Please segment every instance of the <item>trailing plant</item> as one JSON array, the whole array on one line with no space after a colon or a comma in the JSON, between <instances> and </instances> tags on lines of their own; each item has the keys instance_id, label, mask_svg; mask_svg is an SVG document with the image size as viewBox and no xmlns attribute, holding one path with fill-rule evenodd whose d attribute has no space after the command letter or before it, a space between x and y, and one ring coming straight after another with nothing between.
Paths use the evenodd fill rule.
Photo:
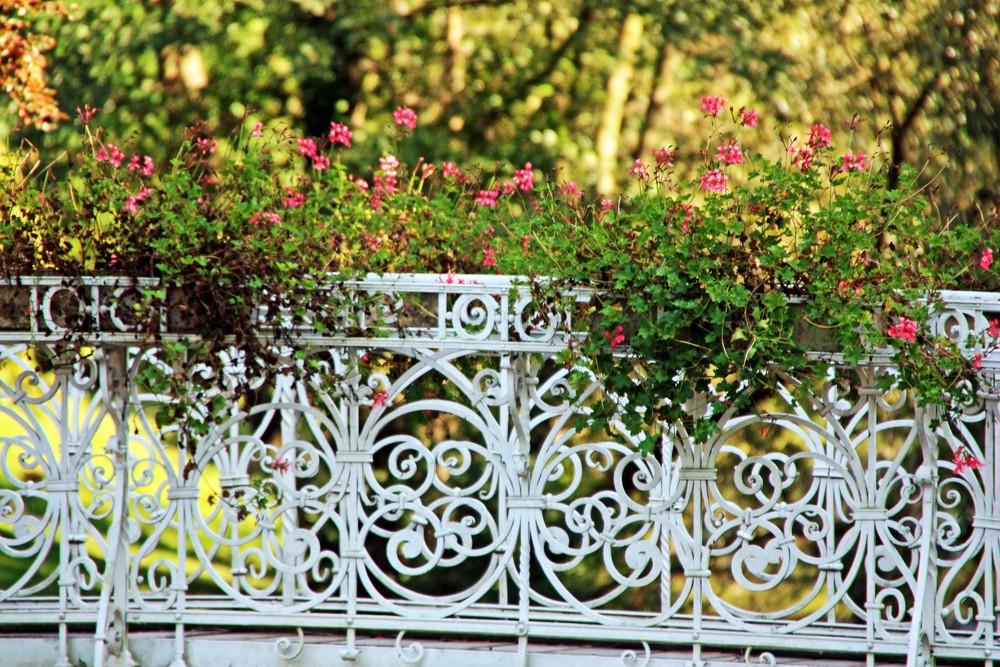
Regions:
<instances>
[{"instance_id":1,"label":"trailing plant","mask_svg":"<svg viewBox=\"0 0 1000 667\"><path fill-rule=\"evenodd\" d=\"M1000 335L996 322L970 340L955 341L930 327L940 290L993 288L992 253L1000 242L996 210L969 221L946 215L933 197L933 178L906 168L890 175L875 138L855 133L852 146L835 150L825 125L784 129L781 149L769 155L752 149L757 112L728 107L721 97L701 100L708 130L704 146L686 149L665 147L631 165L635 192L615 200L589 200L573 183L536 173L529 162L519 168L469 169L447 162L402 165L390 151L363 173L353 173L343 158L353 139L350 128L334 121L325 137L299 137L248 117L240 134L220 139L202 124L187 129L185 144L169 165L159 165L95 127L95 108L78 109L86 149L43 166L29 150L1 156L5 186L0 193L0 271L6 279L39 274L63 275L70 285L88 275L159 279L132 298L136 328L156 336L164 313L187 338L162 345L162 360L139 379L152 390L176 397L157 418L184 433L203 434L252 388L255 376L282 373L313 377L318 366L295 334L306 322L321 333L360 333L360 314L376 319L381 310L377 294L364 303L339 287L345 280L373 273L410 272L455 275L493 272L524 277L540 313L563 313L581 337L560 355L579 389L598 377L604 392L587 407L588 425L653 435L663 426L686 420L696 440L710 438L715 421L707 417L722 406L753 409L754 397L787 374L806 388L824 379L831 363L890 357L899 372L883 376L883 389L910 389L947 419L982 388L978 367ZM389 132L395 144L417 131L417 114L401 107ZM590 286L596 295L585 305L570 302L569 289ZM709 396L708 416L691 418L690 402ZM93 323L82 318L72 324L69 338L79 341ZM683 180L674 165L698 164L698 177ZM232 374L233 363L250 372Z\"/></svg>"}]
</instances>

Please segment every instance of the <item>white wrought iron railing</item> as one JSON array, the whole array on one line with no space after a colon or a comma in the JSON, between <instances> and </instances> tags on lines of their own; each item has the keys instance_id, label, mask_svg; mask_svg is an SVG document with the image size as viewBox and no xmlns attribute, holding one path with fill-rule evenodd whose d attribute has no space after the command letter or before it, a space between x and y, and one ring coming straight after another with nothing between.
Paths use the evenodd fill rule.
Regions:
<instances>
[{"instance_id":1,"label":"white wrought iron railing","mask_svg":"<svg viewBox=\"0 0 1000 667\"><path fill-rule=\"evenodd\" d=\"M127 313L117 311L132 286L104 278L69 287L56 277L10 282L0 310L0 624L57 627L65 665L69 628L95 627L96 663L128 663L128 627L169 626L176 630L175 666L184 665L185 628L198 625L337 629L347 634L343 660L357 658L359 632L504 637L525 649L532 640L589 641L691 647L691 661L700 665L703 646L865 657L871 665L883 656L990 664L999 648L1000 511L997 420L1000 391L993 389L952 424L939 425L905 393L877 390L878 377L894 371L883 361L837 370L805 400L792 398L791 379L749 413L715 413L719 433L704 444L694 443L680 424L667 431L651 456L640 455L633 437L589 432L577 423L596 385L575 396L554 357L567 343L563 328L538 319L526 289L498 277L389 276L337 286L341 290L381 295L392 324L373 337L322 336L303 327L315 361L346 378L335 392L281 375L233 405L228 422L179 448L176 433L156 426L156 410L173 397L152 394L137 381L145 365L161 363L157 346L131 332ZM935 325L958 340L985 328L1000 309L1000 295L947 293ZM82 353L66 353L64 318L86 311L96 332ZM240 521L231 498L263 493L270 504ZM951 458L960 446L986 462L982 468L957 472ZM986 356L983 373L995 381L1000 359ZM384 405L372 405L374 391L386 391Z\"/></svg>"}]
</instances>

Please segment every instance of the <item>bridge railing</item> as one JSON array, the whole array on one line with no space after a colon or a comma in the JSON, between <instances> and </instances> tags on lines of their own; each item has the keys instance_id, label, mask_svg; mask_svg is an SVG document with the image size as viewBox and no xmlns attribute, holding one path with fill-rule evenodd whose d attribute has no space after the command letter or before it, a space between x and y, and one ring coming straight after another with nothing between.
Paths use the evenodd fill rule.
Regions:
<instances>
[{"instance_id":1,"label":"bridge railing","mask_svg":"<svg viewBox=\"0 0 1000 667\"><path fill-rule=\"evenodd\" d=\"M640 454L636 435L588 430L581 417L602 392L599 381L574 389L556 356L576 333L536 313L528 288L502 277L390 276L336 286L377 299L385 308L378 335L328 336L303 328L316 370L343 378L336 386L282 375L260 380L250 396L231 401L228 418L200 437L160 427L157 413L177 397L153 393L141 383L144 368L163 363L157 345L184 337L165 324L159 344L137 335L118 306L130 286L104 279L70 287L55 277L10 284L0 314L0 624L58 627L65 660L69 628L93 627L98 644L95 662L128 663L128 627L169 626L177 633L175 665L183 665L185 629L197 625L336 629L346 633L345 661L363 651L358 635L400 633L508 638L523 649L534 639L689 646L696 665L705 646L825 654L989 662L999 648L1000 517L996 379L1000 358L982 360L990 391L948 424L905 392L880 390L880 378L895 371L884 359L832 371L826 381L805 391L792 376L755 402L754 411L716 411L692 400L690 414L715 419L718 434L699 444L677 423L664 431L650 456ZM998 295L946 293L935 326L958 341L986 328L1000 306ZM96 325L88 347L66 347L64 324L84 311ZM986 463L966 470L960 450Z\"/></svg>"}]
</instances>

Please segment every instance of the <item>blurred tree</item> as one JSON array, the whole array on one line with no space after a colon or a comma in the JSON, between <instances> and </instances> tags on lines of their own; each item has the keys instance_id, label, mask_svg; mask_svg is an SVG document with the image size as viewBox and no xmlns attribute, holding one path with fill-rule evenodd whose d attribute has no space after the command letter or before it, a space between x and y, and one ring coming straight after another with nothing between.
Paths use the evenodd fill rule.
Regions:
<instances>
[{"instance_id":1,"label":"blurred tree","mask_svg":"<svg viewBox=\"0 0 1000 667\"><path fill-rule=\"evenodd\" d=\"M812 98L829 108L846 99L872 122L885 127L885 147L894 179L901 164L929 165L928 178L950 163L942 178L947 199L964 207L997 197L996 185L1000 176L1000 8L994 0L913 0L880 4L869 0L835 0L815 3L814 11L800 13L809 23L820 47L805 52L807 69L814 74L809 80Z\"/></svg>"},{"instance_id":2,"label":"blurred tree","mask_svg":"<svg viewBox=\"0 0 1000 667\"><path fill-rule=\"evenodd\" d=\"M199 117L225 131L240 125L249 109L271 126L321 136L333 119L352 125L361 162L371 163L382 151L395 150L405 159L474 161L491 170L495 162L533 165L606 194L628 189L627 168L636 157L649 161L653 150L669 143L678 147L678 164L693 170L701 163L699 96L720 94L735 107L756 106L762 119L754 138L762 144L800 133L813 122L826 122L847 142L849 129L842 121L861 113L876 130L885 126L884 147L890 164L932 165L924 174L929 181L947 160L953 165L937 179L944 200L967 208L993 191L1000 174L998 27L996 0L811 0L802 3L624 0L288 0L276 3L263 0L80 0L75 21L38 24L57 40L51 81L65 110L88 103L106 109L99 122L118 135L134 133L135 148L163 159L183 140L182 127ZM398 147L384 131L399 104L418 110L420 131ZM65 125L47 138L31 129L33 142L61 148L74 145L73 128ZM0 117L0 132L14 125Z\"/></svg>"}]
</instances>

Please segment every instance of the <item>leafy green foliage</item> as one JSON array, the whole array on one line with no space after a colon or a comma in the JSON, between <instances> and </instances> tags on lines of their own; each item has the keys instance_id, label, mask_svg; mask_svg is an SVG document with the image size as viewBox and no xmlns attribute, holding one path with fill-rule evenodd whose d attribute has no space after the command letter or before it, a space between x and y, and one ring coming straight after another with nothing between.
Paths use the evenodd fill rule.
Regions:
<instances>
[{"instance_id":1,"label":"leafy green foliage","mask_svg":"<svg viewBox=\"0 0 1000 667\"><path fill-rule=\"evenodd\" d=\"M84 110L84 151L70 155L67 175L51 167L25 174L16 166L8 167L0 203L0 271L7 277L48 272L71 277L93 274L160 279L160 287L144 291L134 304L138 325L154 335L162 311L192 339L162 347L170 372L150 369L143 383L181 398L160 417L198 435L227 413L227 401L250 391L254 374L313 373L294 331L306 321L320 332L358 335L361 323L344 313L378 318L379 303L347 303L336 282L369 273L425 272L451 282L457 274L492 272L524 276L540 312L569 314L561 321L588 336L561 355L579 389L599 378L604 392L589 406L591 425L603 429L618 421L635 434L692 418L691 402L711 394L715 403L689 427L698 439L710 436L713 411L750 407L755 391L766 391L783 372L807 385L821 380L832 361L862 362L876 354L890 356L899 368L898 384L950 414L976 393L980 380L970 355L996 345L995 325L985 340L953 341L930 329L936 290L990 286L993 248L1000 248L996 212L972 225L937 224L912 170L902 169L892 187L876 143L840 154L831 146L828 127L813 125L806 141L790 140L775 157L755 153L756 115L705 97L709 147L699 162L679 171L673 153L659 152L656 165L632 164L638 192L629 198L588 200L574 182L542 179L532 166L486 171L426 162L404 165L388 150L359 176L345 165L354 140L347 125L333 123L323 137L300 137L251 119L224 142L202 123L187 129L186 141L166 166L92 128L92 110ZM413 131L402 121L379 142L402 149L422 132ZM580 306L566 296L578 285L596 288L591 301ZM250 372L236 387L225 368L235 360Z\"/></svg>"}]
</instances>

